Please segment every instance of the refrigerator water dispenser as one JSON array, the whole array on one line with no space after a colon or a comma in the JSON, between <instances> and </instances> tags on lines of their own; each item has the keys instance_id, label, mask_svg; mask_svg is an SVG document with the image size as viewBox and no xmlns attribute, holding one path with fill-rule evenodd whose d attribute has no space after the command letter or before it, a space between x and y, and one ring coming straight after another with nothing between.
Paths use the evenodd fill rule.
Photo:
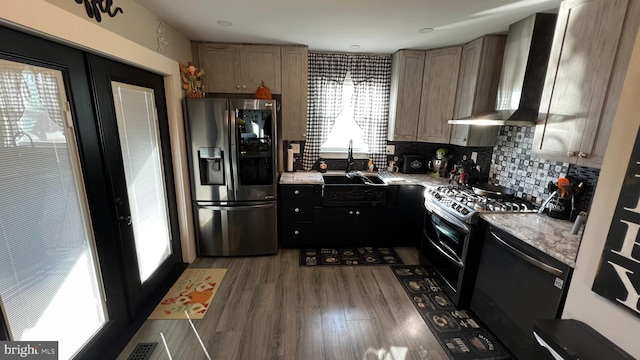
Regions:
<instances>
[{"instance_id":1,"label":"refrigerator water dispenser","mask_svg":"<svg viewBox=\"0 0 640 360\"><path fill-rule=\"evenodd\" d=\"M200 174L201 185L225 185L224 166L224 160L221 148L200 148L198 154L199 154Z\"/></svg>"}]
</instances>

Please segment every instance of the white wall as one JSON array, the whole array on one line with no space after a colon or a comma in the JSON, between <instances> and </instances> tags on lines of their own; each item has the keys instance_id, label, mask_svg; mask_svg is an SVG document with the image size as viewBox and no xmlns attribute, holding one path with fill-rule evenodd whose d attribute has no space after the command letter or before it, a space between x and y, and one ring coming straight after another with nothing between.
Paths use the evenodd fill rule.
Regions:
<instances>
[{"instance_id":1,"label":"white wall","mask_svg":"<svg viewBox=\"0 0 640 360\"><path fill-rule=\"evenodd\" d=\"M601 172L580 248L564 311L563 318L577 319L586 323L636 358L640 358L640 343L638 336L640 332L640 318L634 316L613 303L591 291L592 286L622 185L630 157L640 125L640 35L636 40L619 105Z\"/></svg>"},{"instance_id":2,"label":"white wall","mask_svg":"<svg viewBox=\"0 0 640 360\"><path fill-rule=\"evenodd\" d=\"M181 102L183 95L178 63L171 59L109 30L88 18L82 9L82 16L67 11L44 0L0 0L0 24L25 30L40 36L56 40L112 58L165 76L165 83L175 181L183 256L184 261L191 262L196 258L195 240L193 232L193 221L190 198L186 151ZM183 48L185 61L190 59L190 46L186 37L178 48ZM157 21L147 21L146 27L157 27ZM71 0L64 0L69 3L81 7ZM107 17L103 22L112 19Z\"/></svg>"},{"instance_id":3,"label":"white wall","mask_svg":"<svg viewBox=\"0 0 640 360\"><path fill-rule=\"evenodd\" d=\"M102 21L98 22L94 19L89 18L85 9L84 3L78 4L74 1L70 0L44 0L71 13L79 17L102 27L114 33L122 36L153 51L158 51L160 46L159 52L176 61L185 62L189 61L192 57L191 52L190 41L184 36L167 24L162 23L162 37L166 40L166 44L159 44L157 31L160 20L157 16L132 0L115 0L112 9L118 7L122 8L123 12L118 14L114 17L109 17L108 14L102 14Z\"/></svg>"}]
</instances>

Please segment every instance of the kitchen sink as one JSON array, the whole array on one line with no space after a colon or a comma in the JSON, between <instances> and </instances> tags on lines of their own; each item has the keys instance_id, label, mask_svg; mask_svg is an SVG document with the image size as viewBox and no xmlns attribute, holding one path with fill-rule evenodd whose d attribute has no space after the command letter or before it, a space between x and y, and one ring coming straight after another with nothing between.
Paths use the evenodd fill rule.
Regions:
<instances>
[{"instance_id":1,"label":"kitchen sink","mask_svg":"<svg viewBox=\"0 0 640 360\"><path fill-rule=\"evenodd\" d=\"M367 174L359 172L354 172L346 174L322 174L324 182L322 194L322 206L385 206L388 193L388 185L376 174Z\"/></svg>"}]
</instances>

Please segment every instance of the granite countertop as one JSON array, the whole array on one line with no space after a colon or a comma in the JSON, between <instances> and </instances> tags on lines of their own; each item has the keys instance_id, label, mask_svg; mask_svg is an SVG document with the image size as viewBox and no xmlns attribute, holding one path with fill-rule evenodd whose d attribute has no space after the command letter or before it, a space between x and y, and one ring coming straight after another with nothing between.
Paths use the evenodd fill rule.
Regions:
<instances>
[{"instance_id":1,"label":"granite countertop","mask_svg":"<svg viewBox=\"0 0 640 360\"><path fill-rule=\"evenodd\" d=\"M571 267L575 267L575 262L582 235L583 227L577 235L573 235L570 233L573 223L566 221L554 219L545 215L534 213L518 214L508 213L510 214L491 213L493 214L481 214L482 219L516 237L522 241L536 248Z\"/></svg>"},{"instance_id":2,"label":"granite countertop","mask_svg":"<svg viewBox=\"0 0 640 360\"><path fill-rule=\"evenodd\" d=\"M389 184L398 185L414 185L419 184L425 186L435 186L448 184L448 179L445 179L428 174L413 174L389 173L381 173L385 182ZM324 184L322 173L315 171L306 172L304 171L300 171L296 172L283 172L279 184ZM344 171L330 171L326 174L344 174Z\"/></svg>"}]
</instances>

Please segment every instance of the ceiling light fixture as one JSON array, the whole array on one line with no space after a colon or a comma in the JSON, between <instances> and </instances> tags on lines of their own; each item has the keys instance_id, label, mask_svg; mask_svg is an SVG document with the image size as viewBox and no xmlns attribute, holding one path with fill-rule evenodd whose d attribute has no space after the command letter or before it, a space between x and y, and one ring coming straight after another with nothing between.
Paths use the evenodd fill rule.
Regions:
<instances>
[{"instance_id":1,"label":"ceiling light fixture","mask_svg":"<svg viewBox=\"0 0 640 360\"><path fill-rule=\"evenodd\" d=\"M434 29L432 28L422 28L417 31L420 33L429 33L434 31Z\"/></svg>"},{"instance_id":2,"label":"ceiling light fixture","mask_svg":"<svg viewBox=\"0 0 640 360\"><path fill-rule=\"evenodd\" d=\"M351 45L350 48L351 49L355 50L360 49L360 45Z\"/></svg>"},{"instance_id":3,"label":"ceiling light fixture","mask_svg":"<svg viewBox=\"0 0 640 360\"><path fill-rule=\"evenodd\" d=\"M225 20L218 20L217 23L222 26L227 27L232 26L233 24L232 22Z\"/></svg>"}]
</instances>

